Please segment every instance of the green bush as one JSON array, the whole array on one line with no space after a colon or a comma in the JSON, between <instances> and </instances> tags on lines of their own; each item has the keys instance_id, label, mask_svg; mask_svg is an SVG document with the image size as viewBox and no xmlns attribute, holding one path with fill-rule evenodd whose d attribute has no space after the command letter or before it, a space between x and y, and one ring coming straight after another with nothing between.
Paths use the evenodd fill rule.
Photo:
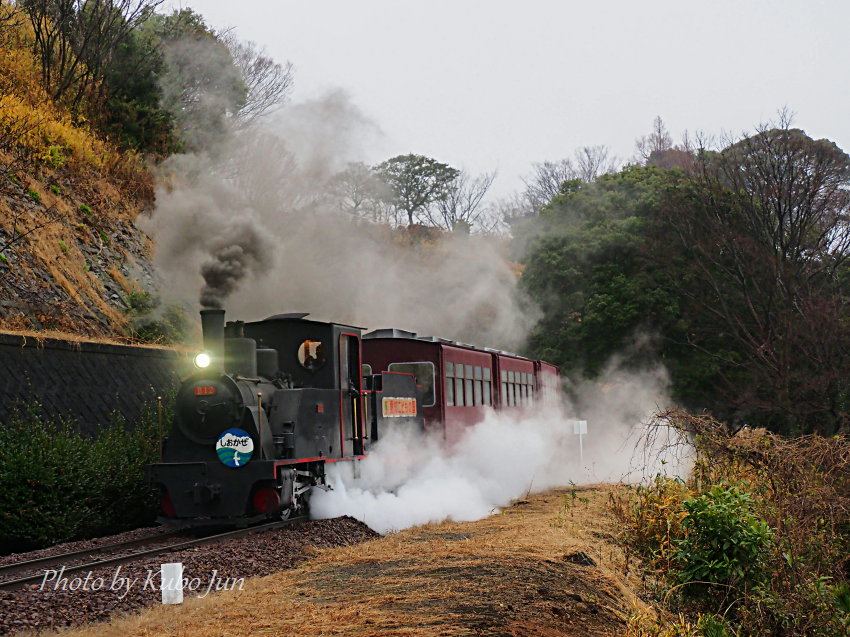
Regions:
<instances>
[{"instance_id":1,"label":"green bush","mask_svg":"<svg viewBox=\"0 0 850 637\"><path fill-rule=\"evenodd\" d=\"M125 300L127 304L127 311L138 314L145 314L149 313L159 306L160 302L159 297L148 292L144 291L134 291L127 294Z\"/></svg>"},{"instance_id":2,"label":"green bush","mask_svg":"<svg viewBox=\"0 0 850 637\"><path fill-rule=\"evenodd\" d=\"M745 490L738 486L721 483L714 486L702 495L685 499L682 504L687 515L682 521L684 537L677 541L673 560L679 567L674 574L680 582L689 585L683 588L686 595L699 596L710 590L722 589L743 592L767 581L769 576L768 559L772 550L773 534L768 524L753 512L755 501Z\"/></svg>"},{"instance_id":3,"label":"green bush","mask_svg":"<svg viewBox=\"0 0 850 637\"><path fill-rule=\"evenodd\" d=\"M65 148L61 145L50 145L40 157L41 160L47 165L53 168L59 168L65 165L66 161L64 154Z\"/></svg>"},{"instance_id":4,"label":"green bush","mask_svg":"<svg viewBox=\"0 0 850 637\"><path fill-rule=\"evenodd\" d=\"M724 618L716 615L708 614L700 617L697 624L697 628L703 637L732 637L733 634L728 624Z\"/></svg>"},{"instance_id":5,"label":"green bush","mask_svg":"<svg viewBox=\"0 0 850 637\"><path fill-rule=\"evenodd\" d=\"M75 431L71 420L47 417L36 402L18 410L0 428L0 542L5 552L14 552L42 547L61 542L113 533L152 523L157 513L157 497L147 486L143 466L158 459L164 432L160 432L155 405L145 409L138 424L128 429L119 421L104 429L94 438ZM163 414L163 429L170 418L170 414Z\"/></svg>"},{"instance_id":6,"label":"green bush","mask_svg":"<svg viewBox=\"0 0 850 637\"><path fill-rule=\"evenodd\" d=\"M134 338L147 343L166 344L174 344L184 341L188 333L190 324L186 317L184 308L179 305L174 304L162 307L161 299L157 296L143 291L133 291L125 298L127 305L127 313L131 315L130 335Z\"/></svg>"},{"instance_id":7,"label":"green bush","mask_svg":"<svg viewBox=\"0 0 850 637\"><path fill-rule=\"evenodd\" d=\"M850 584L844 581L834 582L828 577L821 577L802 586L802 597L808 604L806 615L814 620L815 628L814 632L807 625L801 632L809 632L824 637L843 636L850 635ZM794 624L786 620L786 624Z\"/></svg>"},{"instance_id":8,"label":"green bush","mask_svg":"<svg viewBox=\"0 0 850 637\"><path fill-rule=\"evenodd\" d=\"M132 337L147 343L166 344L182 343L189 333L190 323L186 316L185 310L180 305L168 305L156 318L152 315L147 315L135 318L132 323Z\"/></svg>"}]
</instances>

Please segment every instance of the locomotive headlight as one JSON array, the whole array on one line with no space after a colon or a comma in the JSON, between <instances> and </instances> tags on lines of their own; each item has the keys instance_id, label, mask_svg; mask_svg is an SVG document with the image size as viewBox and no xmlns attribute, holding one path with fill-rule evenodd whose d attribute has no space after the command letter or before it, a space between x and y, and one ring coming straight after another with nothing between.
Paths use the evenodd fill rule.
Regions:
<instances>
[{"instance_id":1,"label":"locomotive headlight","mask_svg":"<svg viewBox=\"0 0 850 637\"><path fill-rule=\"evenodd\" d=\"M194 365L200 369L204 369L208 367L211 363L211 358L209 354L205 352L199 352L194 358Z\"/></svg>"}]
</instances>

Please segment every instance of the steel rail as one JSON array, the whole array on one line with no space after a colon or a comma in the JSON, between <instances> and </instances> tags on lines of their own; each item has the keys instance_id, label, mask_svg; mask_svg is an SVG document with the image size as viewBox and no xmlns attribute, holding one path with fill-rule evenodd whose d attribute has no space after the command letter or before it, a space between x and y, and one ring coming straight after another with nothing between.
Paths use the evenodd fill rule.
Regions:
<instances>
[{"instance_id":1,"label":"steel rail","mask_svg":"<svg viewBox=\"0 0 850 637\"><path fill-rule=\"evenodd\" d=\"M184 529L178 529L159 535L152 536L86 548L59 554L55 554L29 560L0 565L0 577L52 563L60 563L70 561L82 557L109 551L116 551L141 545L150 544L173 537L182 533Z\"/></svg>"},{"instance_id":2,"label":"steel rail","mask_svg":"<svg viewBox=\"0 0 850 637\"><path fill-rule=\"evenodd\" d=\"M112 557L83 564L65 567L63 575L75 573L82 571L92 571L99 568L131 562L145 557L149 557L178 550L211 544L224 540L276 529L295 523L303 521L302 516L289 519L203 537L187 541L137 552L127 555ZM45 579L46 573L39 574L0 582L0 590L17 588L36 583Z\"/></svg>"}]
</instances>

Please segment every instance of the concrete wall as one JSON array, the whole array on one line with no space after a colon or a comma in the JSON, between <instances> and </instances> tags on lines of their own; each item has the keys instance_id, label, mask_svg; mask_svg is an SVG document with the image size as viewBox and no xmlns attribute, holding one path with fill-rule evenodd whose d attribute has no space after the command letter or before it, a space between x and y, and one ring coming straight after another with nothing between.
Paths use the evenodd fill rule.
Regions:
<instances>
[{"instance_id":1,"label":"concrete wall","mask_svg":"<svg viewBox=\"0 0 850 637\"><path fill-rule=\"evenodd\" d=\"M136 421L144 404L167 392L179 382L178 374L187 371L188 355L169 350L91 343L83 343L0 334L0 422L5 421L16 404L25 404L37 400L42 404L45 413L69 415L77 420L79 430L90 433L113 421L112 412L119 412L130 424Z\"/></svg>"}]
</instances>

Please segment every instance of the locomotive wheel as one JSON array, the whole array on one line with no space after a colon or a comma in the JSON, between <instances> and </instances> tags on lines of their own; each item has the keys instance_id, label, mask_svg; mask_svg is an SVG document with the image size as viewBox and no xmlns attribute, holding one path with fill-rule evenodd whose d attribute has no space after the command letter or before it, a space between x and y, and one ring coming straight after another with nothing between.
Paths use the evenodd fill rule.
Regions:
<instances>
[{"instance_id":1,"label":"locomotive wheel","mask_svg":"<svg viewBox=\"0 0 850 637\"><path fill-rule=\"evenodd\" d=\"M306 515L309 511L309 502L311 491L312 490L308 490L301 494L298 499L298 509L299 513Z\"/></svg>"}]
</instances>

